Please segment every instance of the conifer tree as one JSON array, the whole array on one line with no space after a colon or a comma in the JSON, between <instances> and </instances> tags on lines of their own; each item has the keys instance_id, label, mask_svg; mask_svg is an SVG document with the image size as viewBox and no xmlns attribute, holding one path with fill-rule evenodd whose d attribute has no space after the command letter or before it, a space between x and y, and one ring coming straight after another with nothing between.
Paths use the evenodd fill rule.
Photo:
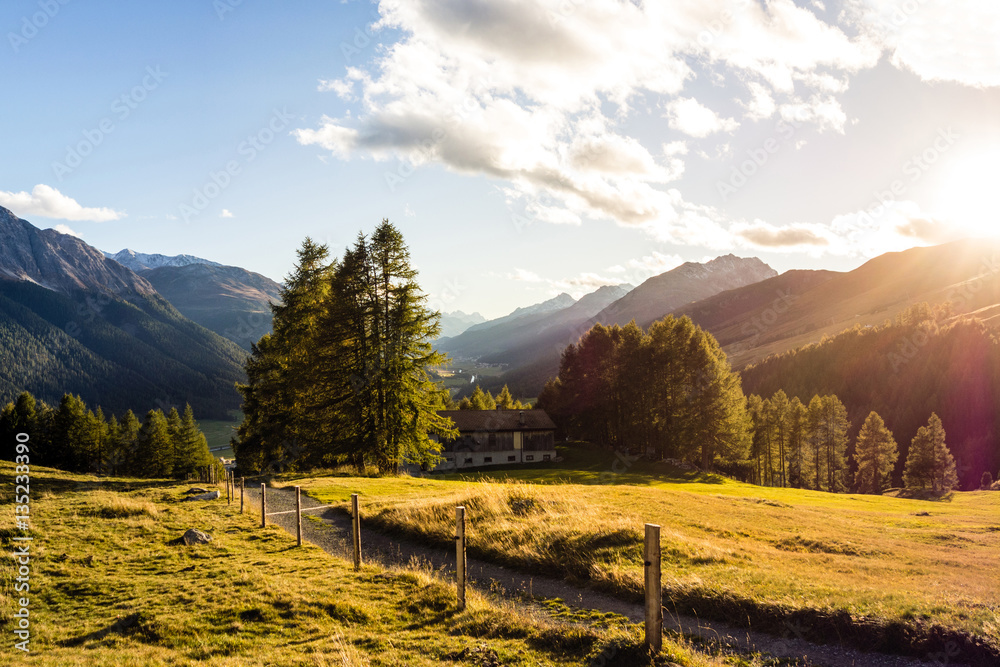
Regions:
<instances>
[{"instance_id":1,"label":"conifer tree","mask_svg":"<svg viewBox=\"0 0 1000 667\"><path fill-rule=\"evenodd\" d=\"M516 401L511 394L507 385L505 384L499 394L495 397L494 401L497 408L505 410L518 409L522 409L523 407L520 401Z\"/></svg>"},{"instance_id":2,"label":"conifer tree","mask_svg":"<svg viewBox=\"0 0 1000 667\"><path fill-rule=\"evenodd\" d=\"M178 442L177 446L178 456L175 460L173 474L177 477L185 477L194 472L199 467L212 464L214 459L209 450L206 438L200 429L195 419L192 407L187 403L177 431Z\"/></svg>"},{"instance_id":3,"label":"conifer tree","mask_svg":"<svg viewBox=\"0 0 1000 667\"><path fill-rule=\"evenodd\" d=\"M172 473L176 476L182 476L183 472L185 457L182 447L182 423L180 415L176 407L171 407L169 412L166 417L170 442L170 456Z\"/></svg>"},{"instance_id":4,"label":"conifer tree","mask_svg":"<svg viewBox=\"0 0 1000 667\"><path fill-rule=\"evenodd\" d=\"M494 410L498 407L494 398L489 391L483 391L477 384L472 394L469 398L472 410Z\"/></svg>"},{"instance_id":5,"label":"conifer tree","mask_svg":"<svg viewBox=\"0 0 1000 667\"><path fill-rule=\"evenodd\" d=\"M855 479L857 492L869 494L880 494L890 485L890 476L898 457L897 445L891 433L880 416L872 410L864 423L859 434L855 450L855 461L857 468Z\"/></svg>"},{"instance_id":6,"label":"conifer tree","mask_svg":"<svg viewBox=\"0 0 1000 667\"><path fill-rule=\"evenodd\" d=\"M116 453L114 463L116 473L140 474L140 462L138 458L138 440L141 424L131 409L127 410L119 423L118 436L113 446Z\"/></svg>"},{"instance_id":7,"label":"conifer tree","mask_svg":"<svg viewBox=\"0 0 1000 667\"><path fill-rule=\"evenodd\" d=\"M136 445L136 472L143 476L150 477L167 477L171 475L173 459L172 452L172 445L168 420L160 409L149 411L138 433Z\"/></svg>"}]
</instances>

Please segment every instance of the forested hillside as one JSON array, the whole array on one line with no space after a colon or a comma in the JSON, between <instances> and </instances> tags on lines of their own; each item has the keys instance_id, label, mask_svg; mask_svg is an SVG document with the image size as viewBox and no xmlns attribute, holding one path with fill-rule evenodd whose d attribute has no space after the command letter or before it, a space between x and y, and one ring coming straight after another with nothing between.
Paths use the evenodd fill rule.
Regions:
<instances>
[{"instance_id":1,"label":"forested hillside","mask_svg":"<svg viewBox=\"0 0 1000 667\"><path fill-rule=\"evenodd\" d=\"M939 415L958 465L960 489L978 488L983 471L995 471L1000 463L1000 448L997 443L1000 408L1000 345L990 330L980 320L950 318L947 309L919 305L908 310L894 321L872 327L856 327L819 343L769 358L742 371L744 392L768 397L780 390L807 403L813 395L835 394L846 406L852 441L870 410L881 415L900 446L900 455L892 478L899 483L911 440L932 412Z\"/></svg>"},{"instance_id":2,"label":"forested hillside","mask_svg":"<svg viewBox=\"0 0 1000 667\"><path fill-rule=\"evenodd\" d=\"M134 295L132 302L104 293L87 290L58 293L29 282L0 281L0 404L12 400L24 390L47 402L56 404L66 391L79 394L83 400L115 413L147 407L191 404L203 418L228 418L230 411L239 408L239 397L233 385L244 377L240 364L245 356L237 346L184 318L158 295Z\"/></svg>"}]
</instances>

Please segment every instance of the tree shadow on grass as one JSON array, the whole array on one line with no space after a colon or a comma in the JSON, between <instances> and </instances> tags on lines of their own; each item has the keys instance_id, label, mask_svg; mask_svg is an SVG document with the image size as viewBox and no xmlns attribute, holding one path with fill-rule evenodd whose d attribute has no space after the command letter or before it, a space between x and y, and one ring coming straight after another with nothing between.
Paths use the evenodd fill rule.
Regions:
<instances>
[{"instance_id":1,"label":"tree shadow on grass","mask_svg":"<svg viewBox=\"0 0 1000 667\"><path fill-rule=\"evenodd\" d=\"M135 637L147 643L156 643L161 639L155 619L141 612L136 612L127 616L118 618L108 626L82 636L61 640L59 644L66 647L76 646L93 641L100 641L110 635L115 634L125 637Z\"/></svg>"}]
</instances>

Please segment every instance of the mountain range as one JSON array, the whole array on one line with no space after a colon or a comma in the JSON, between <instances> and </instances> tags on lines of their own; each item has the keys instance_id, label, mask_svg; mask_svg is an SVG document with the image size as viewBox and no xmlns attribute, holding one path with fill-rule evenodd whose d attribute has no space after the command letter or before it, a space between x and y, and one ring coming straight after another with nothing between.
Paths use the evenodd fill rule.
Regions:
<instances>
[{"instance_id":1,"label":"mountain range","mask_svg":"<svg viewBox=\"0 0 1000 667\"><path fill-rule=\"evenodd\" d=\"M114 254L104 253L107 257L127 267L149 282L152 287L186 317L214 332L236 343L247 350L265 334L270 332L272 317L269 304L280 302L281 285L263 275L238 267L224 265L188 255L170 257L157 254L145 254L126 249Z\"/></svg>"},{"instance_id":2,"label":"mountain range","mask_svg":"<svg viewBox=\"0 0 1000 667\"><path fill-rule=\"evenodd\" d=\"M0 403L8 401L25 389L46 402L57 403L65 391L78 394L87 402L119 415L127 409L142 410L191 403L200 417L226 419L241 403L233 384L244 379L242 363L246 353L235 344L185 317L143 277L75 237L37 228L0 206Z\"/></svg>"},{"instance_id":3,"label":"mountain range","mask_svg":"<svg viewBox=\"0 0 1000 667\"><path fill-rule=\"evenodd\" d=\"M703 263L688 262L664 273L651 277L635 288L630 285L604 286L576 301L564 293L531 309L519 309L507 316L472 327L457 337L439 343L439 347L453 356L508 367L499 379L484 380L483 384L492 390L505 383L520 396L536 396L545 381L557 373L562 350L598 322L606 325L625 324L632 320L644 327L678 308L724 291L751 285L776 276L777 272L757 258L743 258L728 255Z\"/></svg>"}]
</instances>

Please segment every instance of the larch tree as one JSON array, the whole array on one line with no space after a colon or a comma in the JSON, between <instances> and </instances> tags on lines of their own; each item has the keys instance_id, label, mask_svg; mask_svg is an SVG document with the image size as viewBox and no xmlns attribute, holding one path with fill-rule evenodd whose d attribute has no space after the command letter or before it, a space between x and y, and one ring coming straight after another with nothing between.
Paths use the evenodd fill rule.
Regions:
<instances>
[{"instance_id":1,"label":"larch tree","mask_svg":"<svg viewBox=\"0 0 1000 667\"><path fill-rule=\"evenodd\" d=\"M880 494L889 486L891 473L898 458L898 448L894 438L882 419L876 412L872 411L866 419L859 434L855 449L855 461L857 468L855 479L856 490L861 493L872 494Z\"/></svg>"},{"instance_id":2,"label":"larch tree","mask_svg":"<svg viewBox=\"0 0 1000 667\"><path fill-rule=\"evenodd\" d=\"M171 475L173 462L172 445L168 420L161 410L150 410L138 433L136 447L137 472L148 477L166 477Z\"/></svg>"}]
</instances>

